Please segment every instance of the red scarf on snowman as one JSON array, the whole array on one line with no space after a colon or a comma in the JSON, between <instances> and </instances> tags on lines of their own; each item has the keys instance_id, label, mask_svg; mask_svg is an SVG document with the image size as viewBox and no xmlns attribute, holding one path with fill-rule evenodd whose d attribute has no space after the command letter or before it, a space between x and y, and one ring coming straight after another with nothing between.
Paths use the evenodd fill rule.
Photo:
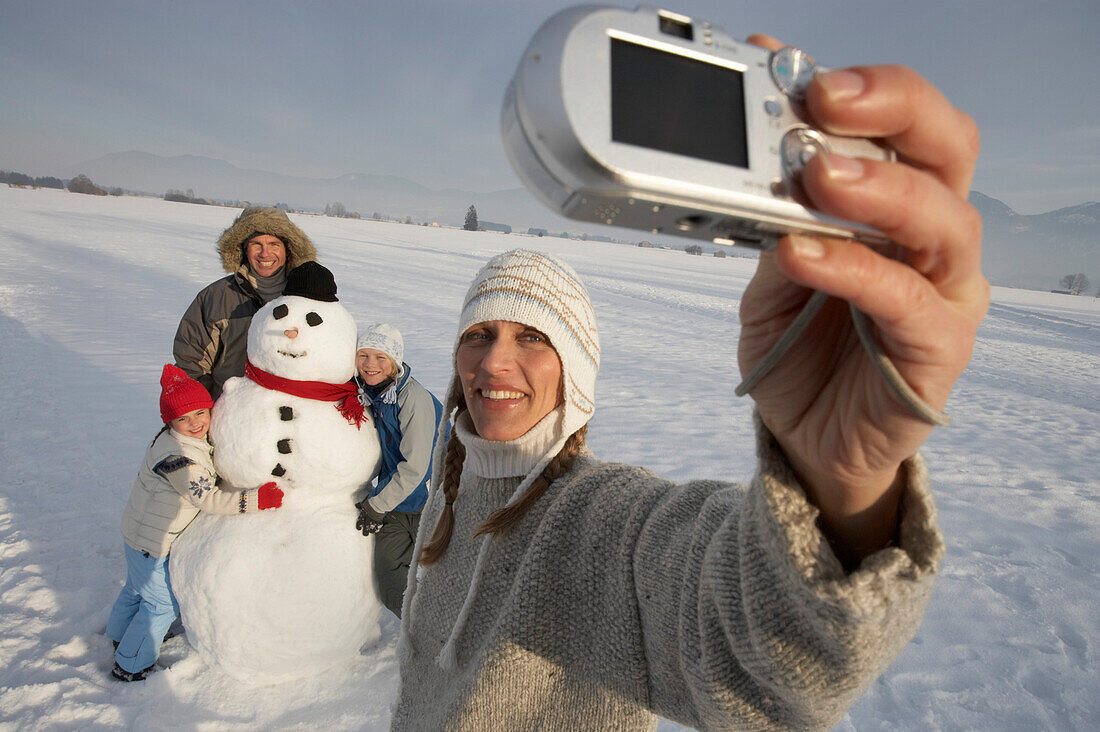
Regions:
<instances>
[{"instance_id":1,"label":"red scarf on snowman","mask_svg":"<svg viewBox=\"0 0 1100 732\"><path fill-rule=\"evenodd\" d=\"M364 412L364 406L358 401L358 390L353 380L342 384L333 384L324 382L292 380L277 376L254 366L250 361L246 361L246 376L262 387L299 397L322 401L337 402L336 409L358 430L367 419Z\"/></svg>"}]
</instances>

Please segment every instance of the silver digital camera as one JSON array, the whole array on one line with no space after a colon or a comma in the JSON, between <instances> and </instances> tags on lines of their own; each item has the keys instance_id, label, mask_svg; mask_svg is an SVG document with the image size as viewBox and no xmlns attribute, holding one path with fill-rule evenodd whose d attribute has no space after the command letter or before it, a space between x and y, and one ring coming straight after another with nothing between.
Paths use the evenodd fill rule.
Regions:
<instances>
[{"instance_id":1,"label":"silver digital camera","mask_svg":"<svg viewBox=\"0 0 1100 732\"><path fill-rule=\"evenodd\" d=\"M827 150L854 157L893 161L893 152L869 140L828 135L810 125L800 100L818 68L811 57L792 47L773 52L733 39L714 25L644 5L632 11L613 7L579 6L556 13L539 28L526 50L505 95L501 123L507 156L526 186L553 210L574 219L732 244L770 248L778 237L791 232L856 239L875 244L889 241L881 232L865 225L826 216L800 203L799 172L818 151Z\"/></svg>"}]
</instances>

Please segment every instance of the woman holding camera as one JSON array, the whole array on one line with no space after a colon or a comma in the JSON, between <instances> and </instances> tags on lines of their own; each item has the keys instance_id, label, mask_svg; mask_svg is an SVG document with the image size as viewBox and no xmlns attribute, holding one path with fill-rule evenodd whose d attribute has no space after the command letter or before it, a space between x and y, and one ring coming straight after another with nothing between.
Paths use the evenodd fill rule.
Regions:
<instances>
[{"instance_id":1,"label":"woman holding camera","mask_svg":"<svg viewBox=\"0 0 1100 732\"><path fill-rule=\"evenodd\" d=\"M907 249L905 264L853 242L789 236L764 257L742 301L739 359L746 374L765 355L815 289L834 296L784 359L755 388L758 469L749 486L709 480L676 485L640 468L601 462L584 446L599 362L599 341L589 295L569 265L547 255L519 250L495 257L476 275L461 312L446 410L456 410L454 431L437 468L416 547L422 574L410 573L399 649L401 685L392 723L395 729L652 729L656 714L699 728L826 728L835 723L912 637L920 622L943 549L923 461L916 452L932 430L889 389L863 351L842 299L852 302L873 320L878 340L907 383L932 407L941 407L966 364L988 302L988 286L980 271L980 219L966 201L978 146L975 125L919 76L901 67L866 67L822 73L809 88L807 106L819 126L832 133L884 139L905 163L869 162L821 154L804 170L803 185L817 210L874 225Z\"/></svg>"}]
</instances>

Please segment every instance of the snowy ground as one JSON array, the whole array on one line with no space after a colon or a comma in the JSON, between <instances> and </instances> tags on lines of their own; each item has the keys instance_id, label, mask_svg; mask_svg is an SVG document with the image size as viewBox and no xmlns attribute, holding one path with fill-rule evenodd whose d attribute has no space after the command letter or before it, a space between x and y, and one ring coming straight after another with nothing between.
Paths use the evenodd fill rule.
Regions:
<instances>
[{"instance_id":1,"label":"snowy ground","mask_svg":"<svg viewBox=\"0 0 1100 732\"><path fill-rule=\"evenodd\" d=\"M181 635L167 642L163 659L171 667L130 686L110 680L111 645L101 633L124 572L118 521L141 457L157 428L157 379L181 313L198 289L221 275L213 242L239 211L154 200L0 188L0 697L0 729L385 729L396 682L394 619L355 665L292 685L249 688L206 666ZM947 406L955 421L926 444L949 551L932 605L916 639L839 725L839 730L1014 729L1094 730L1100 718L1100 488L1100 299L997 288L971 364ZM683 252L296 215L336 277L342 300L361 324L386 319L402 329L414 373L432 390L442 394L458 305L472 274L493 253L523 245L562 255L582 274L595 300L603 344L597 413L589 436L597 455L648 466L672 478L750 476L750 402L733 397L738 302L754 266L753 260L686 256Z\"/></svg>"}]
</instances>

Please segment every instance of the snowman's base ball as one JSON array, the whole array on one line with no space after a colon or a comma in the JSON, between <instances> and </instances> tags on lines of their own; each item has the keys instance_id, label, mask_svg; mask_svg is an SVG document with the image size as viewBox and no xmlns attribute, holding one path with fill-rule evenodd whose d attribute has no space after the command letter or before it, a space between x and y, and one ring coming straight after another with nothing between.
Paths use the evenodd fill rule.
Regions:
<instances>
[{"instance_id":1,"label":"snowman's base ball","mask_svg":"<svg viewBox=\"0 0 1100 732\"><path fill-rule=\"evenodd\" d=\"M347 506L312 507L305 511L285 508L253 514L222 516L202 514L184 531L171 549L169 569L173 591L180 605L182 620L189 641L207 662L240 681L264 684L300 679L355 660L362 645L379 637L380 605L372 573L373 538L363 537L355 528L356 511L349 501Z\"/></svg>"}]
</instances>

